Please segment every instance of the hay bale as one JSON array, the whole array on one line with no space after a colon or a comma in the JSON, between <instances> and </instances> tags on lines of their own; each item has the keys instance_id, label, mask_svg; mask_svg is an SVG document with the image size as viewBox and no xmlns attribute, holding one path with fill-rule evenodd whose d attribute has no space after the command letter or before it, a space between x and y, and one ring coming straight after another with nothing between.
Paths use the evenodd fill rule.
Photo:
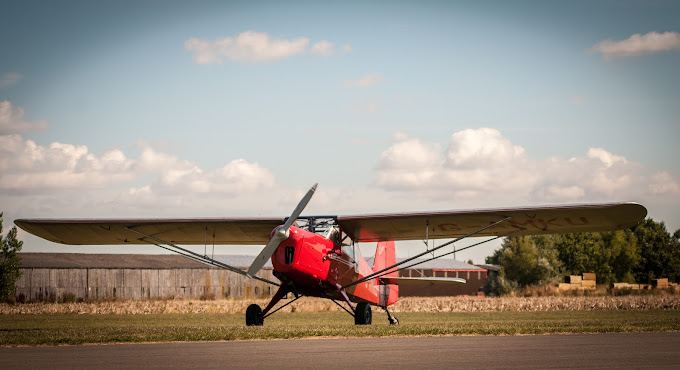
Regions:
<instances>
[{"instance_id":1,"label":"hay bale","mask_svg":"<svg viewBox=\"0 0 680 370\"><path fill-rule=\"evenodd\" d=\"M663 278L661 279L654 279L652 282L652 286L656 288L668 288L669 286L668 280L667 278Z\"/></svg>"},{"instance_id":2,"label":"hay bale","mask_svg":"<svg viewBox=\"0 0 680 370\"><path fill-rule=\"evenodd\" d=\"M559 290L571 290L571 284L565 283L559 283Z\"/></svg>"},{"instance_id":3,"label":"hay bale","mask_svg":"<svg viewBox=\"0 0 680 370\"><path fill-rule=\"evenodd\" d=\"M583 273L582 276L582 280L585 281L595 281L596 279L596 274L594 273Z\"/></svg>"},{"instance_id":4,"label":"hay bale","mask_svg":"<svg viewBox=\"0 0 680 370\"><path fill-rule=\"evenodd\" d=\"M581 284L584 289L593 290L597 289L596 288L596 281L594 280L583 280Z\"/></svg>"},{"instance_id":5,"label":"hay bale","mask_svg":"<svg viewBox=\"0 0 680 370\"><path fill-rule=\"evenodd\" d=\"M639 289L639 285L638 284L620 283L614 283L610 284L610 287L614 289L632 289L636 290Z\"/></svg>"},{"instance_id":6,"label":"hay bale","mask_svg":"<svg viewBox=\"0 0 680 370\"><path fill-rule=\"evenodd\" d=\"M580 284L582 280L581 276L575 275L571 275L569 276L565 276L565 283L574 284Z\"/></svg>"}]
</instances>

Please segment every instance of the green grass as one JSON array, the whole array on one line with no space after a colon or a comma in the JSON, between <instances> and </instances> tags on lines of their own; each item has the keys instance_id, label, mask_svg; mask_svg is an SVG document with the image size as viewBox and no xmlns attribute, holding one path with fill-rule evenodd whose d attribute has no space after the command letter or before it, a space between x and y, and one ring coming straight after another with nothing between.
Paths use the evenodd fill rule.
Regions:
<instances>
[{"instance_id":1,"label":"green grass","mask_svg":"<svg viewBox=\"0 0 680 370\"><path fill-rule=\"evenodd\" d=\"M591 333L657 331L680 331L680 311L577 311L531 312L441 313L401 313L397 315L401 323L397 326L388 326L385 313L375 309L374 324L370 326L354 326L352 317L342 312L279 313L265 320L264 327L245 327L243 314L168 314L146 315L86 315L64 314L22 315L0 315L0 345L48 345L127 342L186 341L241 340L315 337L369 337L425 335L509 335L563 333Z\"/></svg>"}]
</instances>

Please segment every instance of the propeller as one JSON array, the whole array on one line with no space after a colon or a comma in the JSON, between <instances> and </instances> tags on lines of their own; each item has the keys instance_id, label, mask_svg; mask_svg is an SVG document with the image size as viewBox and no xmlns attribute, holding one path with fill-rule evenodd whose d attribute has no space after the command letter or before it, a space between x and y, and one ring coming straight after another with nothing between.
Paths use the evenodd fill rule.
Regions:
<instances>
[{"instance_id":1,"label":"propeller","mask_svg":"<svg viewBox=\"0 0 680 370\"><path fill-rule=\"evenodd\" d=\"M247 271L247 276L254 276L264 265L271 257L281 242L285 241L289 236L290 227L300 215L312 197L317 187L318 183L315 183L310 189L297 206L291 215L282 226L278 227L273 234L270 240L254 261Z\"/></svg>"}]
</instances>

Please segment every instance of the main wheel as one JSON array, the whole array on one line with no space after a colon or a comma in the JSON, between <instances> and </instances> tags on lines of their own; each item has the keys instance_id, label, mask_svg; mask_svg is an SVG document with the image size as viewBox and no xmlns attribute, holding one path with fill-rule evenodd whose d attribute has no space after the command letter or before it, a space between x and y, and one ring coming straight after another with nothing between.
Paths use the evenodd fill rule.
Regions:
<instances>
[{"instance_id":1,"label":"main wheel","mask_svg":"<svg viewBox=\"0 0 680 370\"><path fill-rule=\"evenodd\" d=\"M260 306L256 304L252 304L247 307L246 314L246 326L263 326L262 310Z\"/></svg>"},{"instance_id":2,"label":"main wheel","mask_svg":"<svg viewBox=\"0 0 680 370\"><path fill-rule=\"evenodd\" d=\"M368 303L364 302L357 303L355 314L355 325L370 325L372 322L372 314L371 307Z\"/></svg>"}]
</instances>

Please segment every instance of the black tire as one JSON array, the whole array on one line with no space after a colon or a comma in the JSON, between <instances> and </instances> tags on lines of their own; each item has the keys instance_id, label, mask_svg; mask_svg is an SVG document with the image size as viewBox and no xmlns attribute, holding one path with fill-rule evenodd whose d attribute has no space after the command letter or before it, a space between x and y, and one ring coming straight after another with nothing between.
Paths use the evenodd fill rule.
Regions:
<instances>
[{"instance_id":1,"label":"black tire","mask_svg":"<svg viewBox=\"0 0 680 370\"><path fill-rule=\"evenodd\" d=\"M262 310L260 306L256 304L252 304L247 307L246 313L246 326L263 326Z\"/></svg>"},{"instance_id":2,"label":"black tire","mask_svg":"<svg viewBox=\"0 0 680 370\"><path fill-rule=\"evenodd\" d=\"M372 312L371 307L368 303L364 302L357 303L355 314L355 325L371 325L372 321Z\"/></svg>"}]
</instances>

